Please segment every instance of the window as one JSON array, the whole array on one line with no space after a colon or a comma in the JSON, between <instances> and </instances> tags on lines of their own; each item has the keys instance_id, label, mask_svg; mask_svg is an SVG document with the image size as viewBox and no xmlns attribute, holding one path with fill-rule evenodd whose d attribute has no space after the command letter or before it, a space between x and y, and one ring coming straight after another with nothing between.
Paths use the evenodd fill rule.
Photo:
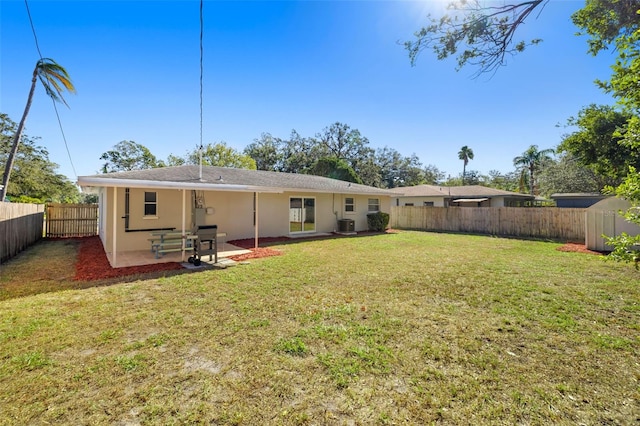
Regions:
<instances>
[{"instance_id":1,"label":"window","mask_svg":"<svg viewBox=\"0 0 640 426\"><path fill-rule=\"evenodd\" d=\"M414 206L414 203L406 203L403 205L408 206Z\"/></svg>"},{"instance_id":2,"label":"window","mask_svg":"<svg viewBox=\"0 0 640 426\"><path fill-rule=\"evenodd\" d=\"M355 212L355 202L354 198L348 197L349 198L345 198L345 207L344 211L347 212Z\"/></svg>"},{"instance_id":3,"label":"window","mask_svg":"<svg viewBox=\"0 0 640 426\"><path fill-rule=\"evenodd\" d=\"M157 192L144 192L144 216L157 216Z\"/></svg>"},{"instance_id":4,"label":"window","mask_svg":"<svg viewBox=\"0 0 640 426\"><path fill-rule=\"evenodd\" d=\"M425 201L423 204L423 206L432 207L434 206L434 202L432 201Z\"/></svg>"},{"instance_id":5,"label":"window","mask_svg":"<svg viewBox=\"0 0 640 426\"><path fill-rule=\"evenodd\" d=\"M380 206L379 199L370 199L372 198L368 199L368 212L377 212L381 209L379 208Z\"/></svg>"}]
</instances>

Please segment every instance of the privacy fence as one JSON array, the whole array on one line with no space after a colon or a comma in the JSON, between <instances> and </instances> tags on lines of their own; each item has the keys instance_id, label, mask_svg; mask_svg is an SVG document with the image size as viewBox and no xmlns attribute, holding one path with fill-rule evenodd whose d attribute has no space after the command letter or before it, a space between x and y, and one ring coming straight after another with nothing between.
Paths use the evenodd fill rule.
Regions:
<instances>
[{"instance_id":1,"label":"privacy fence","mask_svg":"<svg viewBox=\"0 0 640 426\"><path fill-rule=\"evenodd\" d=\"M399 229L411 229L431 231L472 233L529 238L536 238L585 243L585 209L581 209L546 207L524 208L520 207L429 207L391 206L390 226Z\"/></svg>"},{"instance_id":2,"label":"privacy fence","mask_svg":"<svg viewBox=\"0 0 640 426\"><path fill-rule=\"evenodd\" d=\"M46 205L46 236L52 238L83 237L97 235L98 231L98 204L56 204L52 203Z\"/></svg>"},{"instance_id":3,"label":"privacy fence","mask_svg":"<svg viewBox=\"0 0 640 426\"><path fill-rule=\"evenodd\" d=\"M0 202L0 263L3 263L43 237L43 229L44 205Z\"/></svg>"}]
</instances>

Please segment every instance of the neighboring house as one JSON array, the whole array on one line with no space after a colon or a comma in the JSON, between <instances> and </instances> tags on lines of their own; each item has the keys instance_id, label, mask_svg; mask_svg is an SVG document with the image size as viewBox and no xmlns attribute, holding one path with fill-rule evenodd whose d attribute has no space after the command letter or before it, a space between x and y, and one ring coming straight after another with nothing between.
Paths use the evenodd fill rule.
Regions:
<instances>
[{"instance_id":1,"label":"neighboring house","mask_svg":"<svg viewBox=\"0 0 640 426\"><path fill-rule=\"evenodd\" d=\"M116 264L116 253L127 251L150 250L150 232L162 230L190 231L200 225L218 225L218 232L225 232L227 240L265 237L308 235L338 231L339 220L352 219L355 231L368 230L367 213L379 211L388 212L390 208L390 194L385 190L318 176L217 167L179 166L85 176L78 177L78 184L84 188L93 188L99 195L99 235L112 264Z\"/></svg>"},{"instance_id":2,"label":"neighboring house","mask_svg":"<svg viewBox=\"0 0 640 426\"><path fill-rule=\"evenodd\" d=\"M549 197L555 201L557 207L564 208L587 208L608 197L600 193L554 193Z\"/></svg>"},{"instance_id":3,"label":"neighboring house","mask_svg":"<svg viewBox=\"0 0 640 426\"><path fill-rule=\"evenodd\" d=\"M399 206L422 206L445 207L453 206L468 207L517 207L530 204L535 200L533 196L476 185L458 186L418 185L418 186L394 188L389 190L393 195L392 205Z\"/></svg>"}]
</instances>

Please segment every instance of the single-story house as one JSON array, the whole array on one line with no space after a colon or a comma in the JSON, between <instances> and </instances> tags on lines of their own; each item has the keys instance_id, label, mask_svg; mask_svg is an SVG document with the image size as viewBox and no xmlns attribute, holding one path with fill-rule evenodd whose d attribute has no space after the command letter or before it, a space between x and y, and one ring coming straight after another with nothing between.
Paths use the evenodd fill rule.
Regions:
<instances>
[{"instance_id":1,"label":"single-story house","mask_svg":"<svg viewBox=\"0 0 640 426\"><path fill-rule=\"evenodd\" d=\"M555 193L550 196L551 199L555 201L557 207L564 208L587 208L607 198L609 196L599 193Z\"/></svg>"},{"instance_id":2,"label":"single-story house","mask_svg":"<svg viewBox=\"0 0 640 426\"><path fill-rule=\"evenodd\" d=\"M128 251L150 250L149 236L157 231L172 230L184 234L200 226L217 225L218 232L226 234L227 240L252 238L257 243L259 237L272 237L310 235L335 232L346 219L351 225L349 231L363 231L368 229L367 214L379 211L386 212L390 210L390 192L381 189L318 176L206 166L187 165L182 166L120 172L78 177L78 184L84 188L91 188L99 194L99 234L112 266L118 266L117 254Z\"/></svg>"},{"instance_id":3,"label":"single-story house","mask_svg":"<svg viewBox=\"0 0 640 426\"><path fill-rule=\"evenodd\" d=\"M486 187L479 185L457 186L422 185L394 188L389 190L392 194L392 205L401 206L421 206L444 207L454 206L467 207L518 207L530 204L535 200L534 196Z\"/></svg>"}]
</instances>

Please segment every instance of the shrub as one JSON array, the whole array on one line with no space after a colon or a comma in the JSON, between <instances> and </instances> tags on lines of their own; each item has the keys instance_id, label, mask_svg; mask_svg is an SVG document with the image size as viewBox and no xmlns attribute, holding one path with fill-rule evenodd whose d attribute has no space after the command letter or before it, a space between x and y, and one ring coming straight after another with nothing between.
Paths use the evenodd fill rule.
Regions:
<instances>
[{"instance_id":1,"label":"shrub","mask_svg":"<svg viewBox=\"0 0 640 426\"><path fill-rule=\"evenodd\" d=\"M388 226L390 217L388 213L377 212L375 213L371 213L367 215L368 228L371 231L383 232Z\"/></svg>"}]
</instances>

